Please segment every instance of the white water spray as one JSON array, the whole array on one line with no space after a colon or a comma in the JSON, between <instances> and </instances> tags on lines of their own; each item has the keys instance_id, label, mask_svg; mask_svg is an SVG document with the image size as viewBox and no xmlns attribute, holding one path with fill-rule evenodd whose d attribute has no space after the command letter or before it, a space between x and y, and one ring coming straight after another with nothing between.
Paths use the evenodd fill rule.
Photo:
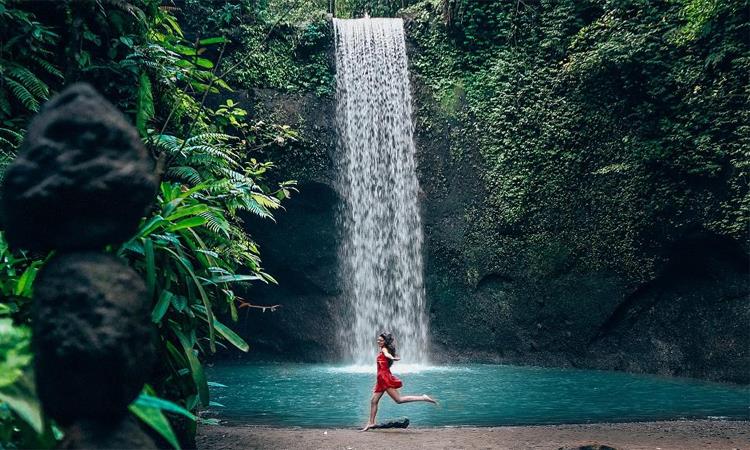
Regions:
<instances>
[{"instance_id":1,"label":"white water spray","mask_svg":"<svg viewBox=\"0 0 750 450\"><path fill-rule=\"evenodd\" d=\"M341 217L344 235L341 251L343 280L350 303L350 312L340 333L351 363L372 365L376 350L375 339L380 331L389 331L394 334L401 357L406 364L427 364L427 326L423 277L422 247L423 237L419 214L411 99L402 19L365 18L350 20L334 19L336 38L337 123L339 155L337 159L339 182L338 188L345 202Z\"/></svg>"}]
</instances>

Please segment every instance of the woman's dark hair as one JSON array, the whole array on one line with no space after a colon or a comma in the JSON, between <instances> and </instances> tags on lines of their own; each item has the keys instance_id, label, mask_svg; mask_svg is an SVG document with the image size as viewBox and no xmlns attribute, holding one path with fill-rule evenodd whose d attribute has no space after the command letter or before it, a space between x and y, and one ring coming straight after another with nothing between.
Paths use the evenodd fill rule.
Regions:
<instances>
[{"instance_id":1,"label":"woman's dark hair","mask_svg":"<svg viewBox=\"0 0 750 450\"><path fill-rule=\"evenodd\" d=\"M394 338L391 333L383 332L378 336L383 338L385 342L384 343L385 348L387 349L390 354L394 357L396 356L396 348L394 342ZM390 368L393 363L393 360L388 359L388 365Z\"/></svg>"}]
</instances>

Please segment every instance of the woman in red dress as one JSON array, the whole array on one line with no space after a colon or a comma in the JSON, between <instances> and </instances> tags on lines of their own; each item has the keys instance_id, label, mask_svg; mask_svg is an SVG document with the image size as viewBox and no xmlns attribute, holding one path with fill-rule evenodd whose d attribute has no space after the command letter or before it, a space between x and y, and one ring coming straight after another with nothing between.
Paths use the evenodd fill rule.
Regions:
<instances>
[{"instance_id":1,"label":"woman in red dress","mask_svg":"<svg viewBox=\"0 0 750 450\"><path fill-rule=\"evenodd\" d=\"M381 333L377 338L377 343L380 350L376 359L377 367L377 375L376 384L371 399L370 406L370 415L368 423L361 431L366 431L375 425L375 420L379 402L385 392L398 404L410 402L422 401L436 404L437 402L425 394L421 396L401 396L398 390L404 385L398 378L391 373L390 368L394 361L398 361L401 359L396 356L396 350L393 341L393 336L388 333Z\"/></svg>"}]
</instances>

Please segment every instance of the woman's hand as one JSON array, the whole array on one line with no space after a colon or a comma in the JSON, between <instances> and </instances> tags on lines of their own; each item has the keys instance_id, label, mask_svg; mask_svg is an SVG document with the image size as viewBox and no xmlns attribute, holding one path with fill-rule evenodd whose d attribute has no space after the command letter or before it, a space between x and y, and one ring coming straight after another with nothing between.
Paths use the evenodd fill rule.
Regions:
<instances>
[{"instance_id":1,"label":"woman's hand","mask_svg":"<svg viewBox=\"0 0 750 450\"><path fill-rule=\"evenodd\" d=\"M396 356L396 357L391 358L395 361L400 361L401 359L401 358Z\"/></svg>"}]
</instances>

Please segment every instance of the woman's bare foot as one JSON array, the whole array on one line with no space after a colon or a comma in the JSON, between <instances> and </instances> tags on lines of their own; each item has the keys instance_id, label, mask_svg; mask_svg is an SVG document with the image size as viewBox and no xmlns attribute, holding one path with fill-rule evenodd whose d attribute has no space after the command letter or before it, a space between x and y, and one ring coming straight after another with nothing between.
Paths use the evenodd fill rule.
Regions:
<instances>
[{"instance_id":1,"label":"woman's bare foot","mask_svg":"<svg viewBox=\"0 0 750 450\"><path fill-rule=\"evenodd\" d=\"M375 423L368 423L365 427L358 431L362 432L367 431L376 425Z\"/></svg>"},{"instance_id":2,"label":"woman's bare foot","mask_svg":"<svg viewBox=\"0 0 750 450\"><path fill-rule=\"evenodd\" d=\"M422 396L424 400L433 404L437 404L437 401L436 401L429 396L425 394L422 395L424 396Z\"/></svg>"}]
</instances>

